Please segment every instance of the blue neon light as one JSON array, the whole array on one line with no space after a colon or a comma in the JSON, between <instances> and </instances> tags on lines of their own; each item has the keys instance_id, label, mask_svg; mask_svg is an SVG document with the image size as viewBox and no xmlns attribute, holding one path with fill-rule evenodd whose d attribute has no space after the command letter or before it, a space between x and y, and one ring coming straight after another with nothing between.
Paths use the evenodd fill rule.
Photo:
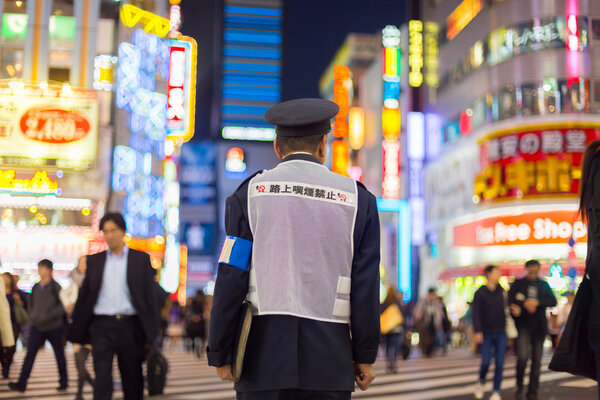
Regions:
<instances>
[{"instance_id":1,"label":"blue neon light","mask_svg":"<svg viewBox=\"0 0 600 400\"><path fill-rule=\"evenodd\" d=\"M230 99L254 101L269 101L278 102L281 97L281 93L280 89L268 88L240 87L235 87L225 86L222 91L222 99Z\"/></svg>"},{"instance_id":2,"label":"blue neon light","mask_svg":"<svg viewBox=\"0 0 600 400\"><path fill-rule=\"evenodd\" d=\"M251 43L268 44L273 44L277 45L281 44L282 40L281 35L277 33L273 34L269 33L246 33L230 31L224 33L224 38L225 42Z\"/></svg>"},{"instance_id":3,"label":"blue neon light","mask_svg":"<svg viewBox=\"0 0 600 400\"><path fill-rule=\"evenodd\" d=\"M223 52L223 55L227 57L240 57L244 58L267 59L274 60L281 59L281 50L266 50L254 49L236 48L226 47Z\"/></svg>"},{"instance_id":4,"label":"blue neon light","mask_svg":"<svg viewBox=\"0 0 600 400\"><path fill-rule=\"evenodd\" d=\"M249 16L233 15L229 15L224 17L225 26L230 27L242 28L263 29L280 29L282 24L282 20L277 18L266 17L260 16Z\"/></svg>"},{"instance_id":5,"label":"blue neon light","mask_svg":"<svg viewBox=\"0 0 600 400\"><path fill-rule=\"evenodd\" d=\"M236 14L255 15L272 16L279 17L283 14L281 9L260 8L256 7L227 6L225 6L223 11L227 14Z\"/></svg>"},{"instance_id":6,"label":"blue neon light","mask_svg":"<svg viewBox=\"0 0 600 400\"><path fill-rule=\"evenodd\" d=\"M260 72L281 73L282 69L281 65L275 64L253 63L226 62L225 62L223 65L223 69L226 71L254 72Z\"/></svg>"},{"instance_id":7,"label":"blue neon light","mask_svg":"<svg viewBox=\"0 0 600 400\"><path fill-rule=\"evenodd\" d=\"M223 78L223 85L230 85L252 86L281 87L281 79L278 77L254 77L246 75L239 74L231 77L229 73L224 73Z\"/></svg>"},{"instance_id":8,"label":"blue neon light","mask_svg":"<svg viewBox=\"0 0 600 400\"><path fill-rule=\"evenodd\" d=\"M398 224L397 228L398 232L398 241L397 245L398 251L398 264L399 268L398 275L398 288L403 293L405 302L409 302L412 296L411 251L411 211L407 200L395 199L377 199L378 212L398 213Z\"/></svg>"},{"instance_id":9,"label":"blue neon light","mask_svg":"<svg viewBox=\"0 0 600 400\"><path fill-rule=\"evenodd\" d=\"M268 107L251 106L231 105L222 105L222 113L227 114L241 114L258 115L263 116L265 112L270 108Z\"/></svg>"}]
</instances>

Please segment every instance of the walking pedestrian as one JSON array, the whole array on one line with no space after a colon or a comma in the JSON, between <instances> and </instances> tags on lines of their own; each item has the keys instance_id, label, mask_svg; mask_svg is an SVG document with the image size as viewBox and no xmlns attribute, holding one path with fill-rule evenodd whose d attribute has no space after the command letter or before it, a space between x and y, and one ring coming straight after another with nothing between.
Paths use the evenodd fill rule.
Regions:
<instances>
[{"instance_id":1,"label":"walking pedestrian","mask_svg":"<svg viewBox=\"0 0 600 400\"><path fill-rule=\"evenodd\" d=\"M142 364L148 347L152 347L158 332L158 307L156 303L155 273L147 253L131 249L125 244L126 224L122 215L118 213L107 213L100 221L99 227L108 246L108 250L87 256L87 270L72 316L72 324L67 338L74 343L84 344L91 343L95 376L94 393L94 400L108 400L112 398L113 386L112 371L114 358L116 354L121 375L123 392L125 400L134 400L143 399L144 381L142 371Z\"/></svg>"},{"instance_id":2,"label":"walking pedestrian","mask_svg":"<svg viewBox=\"0 0 600 400\"><path fill-rule=\"evenodd\" d=\"M6 299L9 307L10 313L11 326L13 335L15 343L20 334L21 327L21 323L26 323L26 320L19 319L27 316L25 301L17 290L15 281L12 274L6 272L2 274L6 296ZM11 365L15 354L16 346L12 346L8 347L4 346L0 355L0 361L2 368L2 375L4 379L8 378Z\"/></svg>"},{"instance_id":3,"label":"walking pedestrian","mask_svg":"<svg viewBox=\"0 0 600 400\"><path fill-rule=\"evenodd\" d=\"M202 291L198 290L195 296L186 307L185 314L185 327L187 339L191 341L190 346L191 350L195 353L198 358L200 358L202 354L203 342L204 344L206 339L205 328L205 318L204 314L205 306L205 297Z\"/></svg>"},{"instance_id":4,"label":"walking pedestrian","mask_svg":"<svg viewBox=\"0 0 600 400\"><path fill-rule=\"evenodd\" d=\"M419 300L415 309L415 322L419 335L419 344L423 353L427 357L431 357L437 343L445 347L445 335L443 327L444 315L444 311L443 306L438 297L435 288L430 288L426 296Z\"/></svg>"},{"instance_id":5,"label":"walking pedestrian","mask_svg":"<svg viewBox=\"0 0 600 400\"><path fill-rule=\"evenodd\" d=\"M53 262L47 259L43 259L38 264L38 273L41 280L33 286L29 302L30 330L27 352L18 381L9 383L9 388L15 391L24 392L38 351L48 339L54 351L59 373L59 382L58 391L65 391L68 386L68 379L66 362L64 350L64 337L66 317L66 313L59 296L61 286L53 278Z\"/></svg>"},{"instance_id":6,"label":"walking pedestrian","mask_svg":"<svg viewBox=\"0 0 600 400\"><path fill-rule=\"evenodd\" d=\"M69 319L72 315L77 298L87 270L87 256L83 255L78 260L76 268L71 271L69 275L71 279L71 283L67 288L62 290L60 294L61 300L67 312ZM87 369L86 364L88 357L91 352L91 346L74 343L73 346L75 363L78 375L78 387L76 395L76 400L83 400L83 387L87 381L93 388L94 383L92 378Z\"/></svg>"},{"instance_id":7,"label":"walking pedestrian","mask_svg":"<svg viewBox=\"0 0 600 400\"><path fill-rule=\"evenodd\" d=\"M360 389L367 390L375 376L372 365L376 359L379 340L379 221L376 199L360 182L331 172L324 166L330 121L340 110L335 103L320 99L298 99L276 105L266 112L265 120L276 125L275 152L283 161L273 169L260 172L248 179L227 199L225 222L227 236L220 259L212 306L207 356L211 366L215 366L220 379L235 380L232 370L232 349L236 334L235 328L245 297L251 301L254 316L248 339L241 378L235 385L238 400L305 399L349 399L357 381Z\"/></svg>"},{"instance_id":8,"label":"walking pedestrian","mask_svg":"<svg viewBox=\"0 0 600 400\"><path fill-rule=\"evenodd\" d=\"M526 274L524 278L515 280L509 291L510 308L518 331L517 346L516 397L521 398L523 394L523 380L528 360L531 358L531 362L529 384L527 392L527 400L536 400L539 383L543 344L547 335L547 327L546 308L555 306L557 302L552 290L547 282L539 278L540 263L536 260L530 260L525 263Z\"/></svg>"},{"instance_id":9,"label":"walking pedestrian","mask_svg":"<svg viewBox=\"0 0 600 400\"><path fill-rule=\"evenodd\" d=\"M500 271L497 266L489 265L485 269L486 284L480 287L475 293L472 304L472 317L475 334L475 342L481 345L481 353L482 357L478 380L475 387L474 395L476 399L482 399L484 395L484 388L486 376L493 357L495 361L495 369L492 394L488 400L501 400L500 391L503 375L503 371L507 340L505 331L506 327L506 294L503 288L499 285Z\"/></svg>"},{"instance_id":10,"label":"walking pedestrian","mask_svg":"<svg viewBox=\"0 0 600 400\"><path fill-rule=\"evenodd\" d=\"M387 294L381 308L382 318L387 312L391 316L387 317L395 320L389 321L386 332L383 331L384 322L381 323L382 329L382 335L384 335L386 346L387 372L393 374L397 373L396 359L399 348L399 340L403 332L403 324L405 320L402 310L401 295L396 287L392 285L390 285L387 290Z\"/></svg>"},{"instance_id":11,"label":"walking pedestrian","mask_svg":"<svg viewBox=\"0 0 600 400\"><path fill-rule=\"evenodd\" d=\"M600 216L600 158L599 154L600 140L594 140L585 151L580 184L580 206L579 210L583 220L587 223L588 241L587 245L588 251L586 259L586 273L589 278L592 290L592 302L587 313L588 339L595 354L597 381L600 382L600 261ZM598 385L598 399L600 400L600 385Z\"/></svg>"}]
</instances>

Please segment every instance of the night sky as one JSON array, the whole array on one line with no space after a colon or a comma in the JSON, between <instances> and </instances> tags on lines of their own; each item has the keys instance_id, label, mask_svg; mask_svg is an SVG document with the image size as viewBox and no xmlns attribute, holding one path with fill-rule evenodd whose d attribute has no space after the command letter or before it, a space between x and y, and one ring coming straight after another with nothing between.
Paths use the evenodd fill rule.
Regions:
<instances>
[{"instance_id":1,"label":"night sky","mask_svg":"<svg viewBox=\"0 0 600 400\"><path fill-rule=\"evenodd\" d=\"M399 26L405 21L405 1L401 0L284 0L283 60L284 64L283 79L283 100L305 97L319 97L318 84L320 78L348 33L376 33L389 23Z\"/></svg>"}]
</instances>

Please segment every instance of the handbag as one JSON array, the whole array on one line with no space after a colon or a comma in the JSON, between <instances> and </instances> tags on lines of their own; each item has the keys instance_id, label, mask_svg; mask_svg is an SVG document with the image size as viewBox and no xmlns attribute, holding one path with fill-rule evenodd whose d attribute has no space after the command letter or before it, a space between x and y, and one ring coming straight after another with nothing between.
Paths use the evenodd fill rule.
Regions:
<instances>
[{"instance_id":1,"label":"handbag","mask_svg":"<svg viewBox=\"0 0 600 400\"><path fill-rule=\"evenodd\" d=\"M17 303L14 304L14 309L15 319L18 325L21 326L26 325L29 321L29 315L28 313L23 306Z\"/></svg>"},{"instance_id":2,"label":"handbag","mask_svg":"<svg viewBox=\"0 0 600 400\"><path fill-rule=\"evenodd\" d=\"M504 303L505 325L505 329L506 335L508 339L516 339L518 336L518 331L515 324L514 320L511 315L509 309L508 304L507 293L503 290Z\"/></svg>"},{"instance_id":3,"label":"handbag","mask_svg":"<svg viewBox=\"0 0 600 400\"><path fill-rule=\"evenodd\" d=\"M404 322L404 318L402 314L400 309L397 304L391 304L381 313L380 318L380 330L381 334L385 335L389 333L394 329L399 326Z\"/></svg>"},{"instance_id":4,"label":"handbag","mask_svg":"<svg viewBox=\"0 0 600 400\"><path fill-rule=\"evenodd\" d=\"M236 340L234 344L234 348L232 370L235 382L238 382L241 376L244 358L249 334L252 322L252 304L246 300L242 304L236 335Z\"/></svg>"},{"instance_id":5,"label":"handbag","mask_svg":"<svg viewBox=\"0 0 600 400\"><path fill-rule=\"evenodd\" d=\"M594 352L591 347L588 338L588 326L589 310L593 300L593 289L587 273L583 279L576 294L572 307L557 347L554 353L548 368L553 371L564 372L585 377L595 380L597 379Z\"/></svg>"}]
</instances>

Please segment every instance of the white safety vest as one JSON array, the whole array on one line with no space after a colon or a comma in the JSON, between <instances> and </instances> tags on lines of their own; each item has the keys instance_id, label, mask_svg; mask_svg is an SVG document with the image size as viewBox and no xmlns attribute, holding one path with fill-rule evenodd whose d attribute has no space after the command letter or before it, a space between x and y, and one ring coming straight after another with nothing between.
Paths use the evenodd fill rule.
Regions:
<instances>
[{"instance_id":1,"label":"white safety vest","mask_svg":"<svg viewBox=\"0 0 600 400\"><path fill-rule=\"evenodd\" d=\"M274 169L265 171L251 179L248 189L248 206L249 224L254 238L250 270L250 286L248 296L254 307L254 315L288 315L329 322L348 323L350 313L351 271L354 247L353 238L357 207L357 185L353 179L333 173L318 163L302 160L284 161Z\"/></svg>"}]
</instances>

